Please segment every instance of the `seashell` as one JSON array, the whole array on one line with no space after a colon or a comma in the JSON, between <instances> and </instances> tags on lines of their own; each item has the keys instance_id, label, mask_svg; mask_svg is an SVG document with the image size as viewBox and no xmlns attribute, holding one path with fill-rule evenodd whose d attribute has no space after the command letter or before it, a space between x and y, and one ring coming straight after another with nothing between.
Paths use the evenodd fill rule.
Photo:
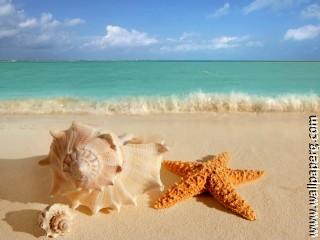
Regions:
<instances>
[{"instance_id":1,"label":"seashell","mask_svg":"<svg viewBox=\"0 0 320 240\"><path fill-rule=\"evenodd\" d=\"M59 132L50 132L54 139L51 145L49 156L50 165L53 170L53 178L52 195L64 195L70 202L72 207L76 208L80 205L88 206L94 214L103 208L110 208L120 210L121 205L130 204L136 205L136 197L141 194L151 189L157 189L162 190L163 186L160 177L160 170L163 157L163 153L167 151L167 147L163 144L152 142L145 142L129 134L119 137L111 133L103 134L95 128L79 123L73 123L71 127L67 130Z\"/></svg>"},{"instance_id":2,"label":"seashell","mask_svg":"<svg viewBox=\"0 0 320 240\"><path fill-rule=\"evenodd\" d=\"M101 134L97 129L78 123L73 123L71 127L68 130L59 132L51 132L53 139L49 156L49 160L53 170L54 180L51 194L54 195L77 188L78 189L96 189L102 191L105 186L113 184L115 176L121 169L123 160L117 148L120 143L117 139L110 134Z\"/></svg>"},{"instance_id":3,"label":"seashell","mask_svg":"<svg viewBox=\"0 0 320 240\"><path fill-rule=\"evenodd\" d=\"M47 207L40 213L38 221L39 222L39 226L46 232L46 236L48 237L52 237L54 238L69 232L71 231L71 227L73 218L73 214L71 210L67 205L59 204L54 204L52 205Z\"/></svg>"}]
</instances>

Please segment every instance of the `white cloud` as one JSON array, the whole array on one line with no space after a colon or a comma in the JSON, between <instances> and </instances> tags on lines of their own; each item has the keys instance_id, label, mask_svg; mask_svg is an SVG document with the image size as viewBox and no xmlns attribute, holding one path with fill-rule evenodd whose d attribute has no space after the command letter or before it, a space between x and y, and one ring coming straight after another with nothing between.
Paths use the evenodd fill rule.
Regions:
<instances>
[{"instance_id":1,"label":"white cloud","mask_svg":"<svg viewBox=\"0 0 320 240\"><path fill-rule=\"evenodd\" d=\"M316 18L320 19L320 5L316 4L310 4L312 5L308 5L304 10L303 8L301 15L306 18Z\"/></svg>"},{"instance_id":2,"label":"white cloud","mask_svg":"<svg viewBox=\"0 0 320 240\"><path fill-rule=\"evenodd\" d=\"M46 24L50 23L53 19L53 15L50 13L45 12L47 13L42 13L41 16L40 20L41 24Z\"/></svg>"},{"instance_id":3,"label":"white cloud","mask_svg":"<svg viewBox=\"0 0 320 240\"><path fill-rule=\"evenodd\" d=\"M15 12L15 8L11 2L12 1L0 0L0 16L7 16Z\"/></svg>"},{"instance_id":4,"label":"white cloud","mask_svg":"<svg viewBox=\"0 0 320 240\"><path fill-rule=\"evenodd\" d=\"M192 32L185 32L179 37L179 41L186 41L191 40L194 36L198 35Z\"/></svg>"},{"instance_id":5,"label":"white cloud","mask_svg":"<svg viewBox=\"0 0 320 240\"><path fill-rule=\"evenodd\" d=\"M160 47L161 52L162 51L169 52L184 52L200 50L203 49L200 47L202 46L198 44L182 43L183 44L171 45L164 45Z\"/></svg>"},{"instance_id":6,"label":"white cloud","mask_svg":"<svg viewBox=\"0 0 320 240\"><path fill-rule=\"evenodd\" d=\"M18 32L16 29L0 29L0 39L11 37L16 35Z\"/></svg>"},{"instance_id":7,"label":"white cloud","mask_svg":"<svg viewBox=\"0 0 320 240\"><path fill-rule=\"evenodd\" d=\"M249 5L245 6L243 10L245 14L248 14L252 12L264 9L270 8L276 10L284 9L287 8L298 5L301 3L305 2L305 0L253 0Z\"/></svg>"},{"instance_id":8,"label":"white cloud","mask_svg":"<svg viewBox=\"0 0 320 240\"><path fill-rule=\"evenodd\" d=\"M179 52L201 51L208 50L213 50L233 48L242 47L260 47L264 44L260 41L256 41L250 40L249 36L222 36L207 40L190 38L186 39L182 37L185 36L185 32L180 38L176 39L172 39L163 45L160 49L164 51Z\"/></svg>"},{"instance_id":9,"label":"white cloud","mask_svg":"<svg viewBox=\"0 0 320 240\"><path fill-rule=\"evenodd\" d=\"M98 47L102 48L113 47L131 47L146 46L157 43L158 41L156 38L148 36L148 34L146 33L137 31L133 29L132 30L128 30L124 28L118 26L108 25L106 28L106 35L102 37L100 37L92 42L85 44L85 45L89 46L89 45Z\"/></svg>"},{"instance_id":10,"label":"white cloud","mask_svg":"<svg viewBox=\"0 0 320 240\"><path fill-rule=\"evenodd\" d=\"M71 27L84 21L82 19L76 18L68 20L60 21L54 18L54 16L50 13L42 13L39 18L33 17L28 17L23 9L17 9L14 5L11 0L0 0L0 48L10 47L18 49L23 48L23 49L44 48L48 48L57 47L61 48L70 44L71 32L68 31L67 27Z\"/></svg>"},{"instance_id":11,"label":"white cloud","mask_svg":"<svg viewBox=\"0 0 320 240\"><path fill-rule=\"evenodd\" d=\"M221 37L215 38L212 40L213 46L216 49L229 48L238 47L240 42L242 41L241 38L232 36L223 36Z\"/></svg>"},{"instance_id":12,"label":"white cloud","mask_svg":"<svg viewBox=\"0 0 320 240\"><path fill-rule=\"evenodd\" d=\"M61 25L61 22L53 18L53 15L50 13L42 13L41 15L40 22L41 28L45 30L49 30L57 27Z\"/></svg>"},{"instance_id":13,"label":"white cloud","mask_svg":"<svg viewBox=\"0 0 320 240\"><path fill-rule=\"evenodd\" d=\"M247 47L263 47L264 45L265 44L261 41L248 41L246 44Z\"/></svg>"},{"instance_id":14,"label":"white cloud","mask_svg":"<svg viewBox=\"0 0 320 240\"><path fill-rule=\"evenodd\" d=\"M75 26L80 24L85 23L85 20L78 18L74 18L72 19L68 19L64 21L64 24L67 26Z\"/></svg>"},{"instance_id":15,"label":"white cloud","mask_svg":"<svg viewBox=\"0 0 320 240\"><path fill-rule=\"evenodd\" d=\"M21 22L18 24L20 28L31 28L36 27L38 23L37 24L37 20L36 18L32 18L30 19L26 19L26 20Z\"/></svg>"},{"instance_id":16,"label":"white cloud","mask_svg":"<svg viewBox=\"0 0 320 240\"><path fill-rule=\"evenodd\" d=\"M209 18L217 18L228 14L229 13L230 5L228 2L226 3L222 6L223 7L217 9L214 13L208 15Z\"/></svg>"},{"instance_id":17,"label":"white cloud","mask_svg":"<svg viewBox=\"0 0 320 240\"><path fill-rule=\"evenodd\" d=\"M320 25L316 26L317 25L306 25L299 28L293 29L289 29L284 36L284 39L287 40L294 40L298 41L316 38L319 34L320 36Z\"/></svg>"}]
</instances>

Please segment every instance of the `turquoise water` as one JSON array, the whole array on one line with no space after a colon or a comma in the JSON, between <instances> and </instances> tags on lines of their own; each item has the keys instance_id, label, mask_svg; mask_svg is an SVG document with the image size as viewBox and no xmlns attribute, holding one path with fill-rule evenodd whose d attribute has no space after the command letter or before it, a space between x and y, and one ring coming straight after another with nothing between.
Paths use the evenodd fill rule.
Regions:
<instances>
[{"instance_id":1,"label":"turquoise water","mask_svg":"<svg viewBox=\"0 0 320 240\"><path fill-rule=\"evenodd\" d=\"M221 104L229 104L228 110L232 107L228 101L238 105L250 102L256 106L258 99L260 104L272 101L291 101L292 108L292 101L300 101L304 110L306 104L313 105L311 110L318 109L320 90L320 62L223 62L189 61L113 61L102 62L81 61L77 62L0 62L0 108L1 112L13 111L12 107L21 108L23 103L24 111L28 111L28 107L33 110L36 104L40 110L49 107L50 111L73 111L81 105L86 106L88 111L94 111L98 109L103 112L105 107L110 111L110 104L114 108L126 105L126 111L144 107L146 112L150 110L158 111L180 111L183 104L183 111L192 111L187 108L199 108L199 104L207 104L202 109L208 111L218 110L212 105ZM212 108L207 108L210 103ZM198 106L194 107L195 102Z\"/></svg>"},{"instance_id":2,"label":"turquoise water","mask_svg":"<svg viewBox=\"0 0 320 240\"><path fill-rule=\"evenodd\" d=\"M52 96L60 96L105 98L123 96L185 94L197 91L226 93L231 92L239 92L262 95L274 95L288 93L306 94L311 93L320 93L320 62L18 62L14 63L0 63L0 99L45 97Z\"/></svg>"}]
</instances>

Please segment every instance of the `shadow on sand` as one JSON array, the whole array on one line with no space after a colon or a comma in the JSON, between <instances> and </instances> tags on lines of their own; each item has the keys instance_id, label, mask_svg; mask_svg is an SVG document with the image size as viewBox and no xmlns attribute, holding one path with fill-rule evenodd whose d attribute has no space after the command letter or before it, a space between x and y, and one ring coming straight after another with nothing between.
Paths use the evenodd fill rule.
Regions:
<instances>
[{"instance_id":1,"label":"shadow on sand","mask_svg":"<svg viewBox=\"0 0 320 240\"><path fill-rule=\"evenodd\" d=\"M50 204L58 200L49 197L51 185L51 172L47 166L41 166L37 163L46 156L36 156L34 157L19 159L0 159L0 200L6 200L11 202L28 203L37 203ZM39 210L29 209L25 209L5 213L5 218L2 220L8 223L14 232L24 232L32 235L38 237L42 235L41 230L37 225L37 221Z\"/></svg>"},{"instance_id":2,"label":"shadow on sand","mask_svg":"<svg viewBox=\"0 0 320 240\"><path fill-rule=\"evenodd\" d=\"M0 199L7 200L11 202L29 203L40 203L49 204L53 201L49 196L51 185L51 172L47 166L41 166L37 163L46 156L36 156L34 157L19 159L0 159Z\"/></svg>"},{"instance_id":3,"label":"shadow on sand","mask_svg":"<svg viewBox=\"0 0 320 240\"><path fill-rule=\"evenodd\" d=\"M14 211L6 213L5 218L2 220L7 222L11 227L13 231L18 232L22 232L30 234L37 238L43 235L43 234L42 230L38 227L37 221L38 223L38 216L40 212L39 210L27 209L23 209L25 210Z\"/></svg>"}]
</instances>

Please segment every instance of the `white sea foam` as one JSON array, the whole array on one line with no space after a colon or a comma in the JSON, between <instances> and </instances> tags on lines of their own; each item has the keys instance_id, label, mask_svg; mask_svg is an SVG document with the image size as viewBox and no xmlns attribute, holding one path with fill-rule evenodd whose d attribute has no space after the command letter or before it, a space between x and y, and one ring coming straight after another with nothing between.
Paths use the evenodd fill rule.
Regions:
<instances>
[{"instance_id":1,"label":"white sea foam","mask_svg":"<svg viewBox=\"0 0 320 240\"><path fill-rule=\"evenodd\" d=\"M0 101L0 114L41 114L64 113L76 113L113 114L138 114L161 113L182 113L205 112L320 112L320 96L314 94L306 95L285 95L273 97L251 95L240 93L222 94L206 93L198 92L183 97L179 96L139 97L134 97L110 100L89 100L66 97L61 97L45 99L4 100Z\"/></svg>"}]
</instances>

